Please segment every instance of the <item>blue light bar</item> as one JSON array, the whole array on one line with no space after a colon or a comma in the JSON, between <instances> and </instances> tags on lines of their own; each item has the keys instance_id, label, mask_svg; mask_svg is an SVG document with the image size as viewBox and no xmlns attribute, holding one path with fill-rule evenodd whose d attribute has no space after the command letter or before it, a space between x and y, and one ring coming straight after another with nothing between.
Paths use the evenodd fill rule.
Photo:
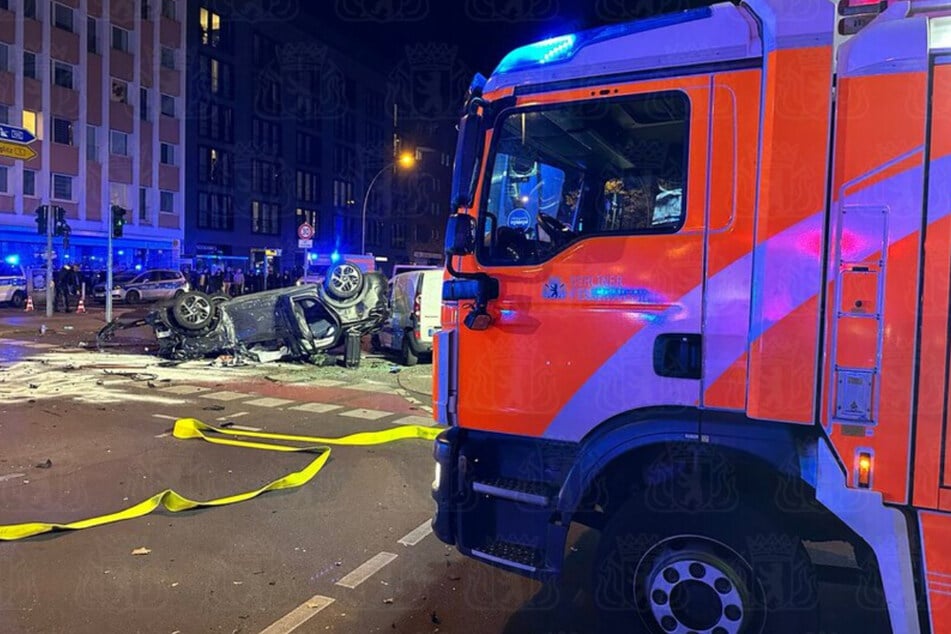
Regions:
<instances>
[{"instance_id":1,"label":"blue light bar","mask_svg":"<svg viewBox=\"0 0 951 634\"><path fill-rule=\"evenodd\" d=\"M12 255L6 256L5 261L8 265L17 266L20 262L20 257L16 253Z\"/></svg>"},{"instance_id":2,"label":"blue light bar","mask_svg":"<svg viewBox=\"0 0 951 634\"><path fill-rule=\"evenodd\" d=\"M495 72L500 73L516 70L540 64L548 64L554 62L566 61L572 57L576 51L575 46L578 37L573 34L569 34L548 39L516 49L507 55L500 63Z\"/></svg>"},{"instance_id":3,"label":"blue light bar","mask_svg":"<svg viewBox=\"0 0 951 634\"><path fill-rule=\"evenodd\" d=\"M494 74L500 74L569 60L585 47L591 44L643 32L707 18L713 14L710 7L699 8L661 15L628 23L597 28L575 34L565 35L548 39L516 49L507 55L496 68Z\"/></svg>"},{"instance_id":4,"label":"blue light bar","mask_svg":"<svg viewBox=\"0 0 951 634\"><path fill-rule=\"evenodd\" d=\"M336 263L340 261L341 257L338 251L334 250L331 255L331 259L332 263Z\"/></svg>"}]
</instances>

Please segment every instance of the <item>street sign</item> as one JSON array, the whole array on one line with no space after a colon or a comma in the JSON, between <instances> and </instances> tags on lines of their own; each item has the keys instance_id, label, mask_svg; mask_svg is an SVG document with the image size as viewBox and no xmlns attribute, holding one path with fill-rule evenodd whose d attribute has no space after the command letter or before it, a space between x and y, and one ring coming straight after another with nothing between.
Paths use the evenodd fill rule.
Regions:
<instances>
[{"instance_id":1,"label":"street sign","mask_svg":"<svg viewBox=\"0 0 951 634\"><path fill-rule=\"evenodd\" d=\"M29 130L5 124L0 124L0 141L6 141L19 144L28 144L34 142L36 137Z\"/></svg>"},{"instance_id":2,"label":"street sign","mask_svg":"<svg viewBox=\"0 0 951 634\"><path fill-rule=\"evenodd\" d=\"M309 249L313 248L313 240L309 239L299 239L298 244L298 248L303 249Z\"/></svg>"},{"instance_id":3,"label":"street sign","mask_svg":"<svg viewBox=\"0 0 951 634\"><path fill-rule=\"evenodd\" d=\"M282 249L266 249L265 251L265 255L271 257L277 256L281 256L282 254Z\"/></svg>"},{"instance_id":4,"label":"street sign","mask_svg":"<svg viewBox=\"0 0 951 634\"><path fill-rule=\"evenodd\" d=\"M304 222L298 227L297 234L300 240L309 240L313 238L314 234L314 227L308 223Z\"/></svg>"},{"instance_id":5,"label":"street sign","mask_svg":"<svg viewBox=\"0 0 951 634\"><path fill-rule=\"evenodd\" d=\"M26 145L5 141L0 141L0 157L6 157L18 160L30 160L36 157L37 153L33 149Z\"/></svg>"}]
</instances>

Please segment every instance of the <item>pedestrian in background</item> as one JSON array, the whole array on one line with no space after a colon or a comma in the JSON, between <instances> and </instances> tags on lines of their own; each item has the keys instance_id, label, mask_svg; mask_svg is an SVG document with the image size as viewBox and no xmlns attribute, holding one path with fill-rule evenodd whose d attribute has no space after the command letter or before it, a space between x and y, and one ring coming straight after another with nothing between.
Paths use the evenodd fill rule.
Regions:
<instances>
[{"instance_id":1,"label":"pedestrian in background","mask_svg":"<svg viewBox=\"0 0 951 634\"><path fill-rule=\"evenodd\" d=\"M233 295L237 296L244 294L245 278L242 269L238 268L235 272L233 278Z\"/></svg>"}]
</instances>

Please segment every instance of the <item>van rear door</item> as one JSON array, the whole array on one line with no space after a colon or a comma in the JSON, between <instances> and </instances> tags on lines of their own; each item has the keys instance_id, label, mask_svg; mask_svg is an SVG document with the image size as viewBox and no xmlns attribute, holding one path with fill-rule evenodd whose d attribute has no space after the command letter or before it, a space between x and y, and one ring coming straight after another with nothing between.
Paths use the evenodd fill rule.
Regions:
<instances>
[{"instance_id":1,"label":"van rear door","mask_svg":"<svg viewBox=\"0 0 951 634\"><path fill-rule=\"evenodd\" d=\"M424 271L420 275L420 287L418 291L420 299L419 342L431 344L434 335L440 327L442 294L441 292L444 274L443 270Z\"/></svg>"}]
</instances>

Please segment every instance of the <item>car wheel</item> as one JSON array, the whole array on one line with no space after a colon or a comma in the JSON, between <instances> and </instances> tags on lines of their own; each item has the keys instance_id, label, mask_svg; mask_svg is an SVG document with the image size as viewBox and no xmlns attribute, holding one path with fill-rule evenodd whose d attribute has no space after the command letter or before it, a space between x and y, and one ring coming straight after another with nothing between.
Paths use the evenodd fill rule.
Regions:
<instances>
[{"instance_id":1,"label":"car wheel","mask_svg":"<svg viewBox=\"0 0 951 634\"><path fill-rule=\"evenodd\" d=\"M125 299L125 303L132 305L139 303L141 297L138 291L132 290L127 293Z\"/></svg>"},{"instance_id":2,"label":"car wheel","mask_svg":"<svg viewBox=\"0 0 951 634\"><path fill-rule=\"evenodd\" d=\"M177 299L183 295L184 295L185 291L182 289L178 289L173 295L173 299Z\"/></svg>"},{"instance_id":3,"label":"car wheel","mask_svg":"<svg viewBox=\"0 0 951 634\"><path fill-rule=\"evenodd\" d=\"M172 305L172 314L177 324L184 329L192 331L199 331L209 326L213 321L217 313L217 304L207 294L199 292L188 292L177 298Z\"/></svg>"},{"instance_id":4,"label":"car wheel","mask_svg":"<svg viewBox=\"0 0 951 634\"><path fill-rule=\"evenodd\" d=\"M352 264L344 262L334 266L329 270L324 282L325 289L334 298L340 300L347 300L357 296L363 286L363 273L358 267Z\"/></svg>"},{"instance_id":5,"label":"car wheel","mask_svg":"<svg viewBox=\"0 0 951 634\"><path fill-rule=\"evenodd\" d=\"M212 302L216 305L219 305L232 299L229 295L220 292L218 293L214 293L211 297Z\"/></svg>"},{"instance_id":6,"label":"car wheel","mask_svg":"<svg viewBox=\"0 0 951 634\"><path fill-rule=\"evenodd\" d=\"M11 300L11 304L14 308L21 309L24 307L26 301L26 297L23 293L19 292L15 292Z\"/></svg>"},{"instance_id":7,"label":"car wheel","mask_svg":"<svg viewBox=\"0 0 951 634\"><path fill-rule=\"evenodd\" d=\"M640 499L629 501L612 516L603 532L595 567L594 596L602 631L627 631L661 634L668 632L707 632L745 634L792 634L816 631L818 612L817 583L812 565L799 538L780 525L744 509L727 513L667 509L662 513L652 515Z\"/></svg>"},{"instance_id":8,"label":"car wheel","mask_svg":"<svg viewBox=\"0 0 951 634\"><path fill-rule=\"evenodd\" d=\"M403 336L402 349L402 363L407 366L415 366L418 362L418 355L414 352L410 343L409 334Z\"/></svg>"}]
</instances>

